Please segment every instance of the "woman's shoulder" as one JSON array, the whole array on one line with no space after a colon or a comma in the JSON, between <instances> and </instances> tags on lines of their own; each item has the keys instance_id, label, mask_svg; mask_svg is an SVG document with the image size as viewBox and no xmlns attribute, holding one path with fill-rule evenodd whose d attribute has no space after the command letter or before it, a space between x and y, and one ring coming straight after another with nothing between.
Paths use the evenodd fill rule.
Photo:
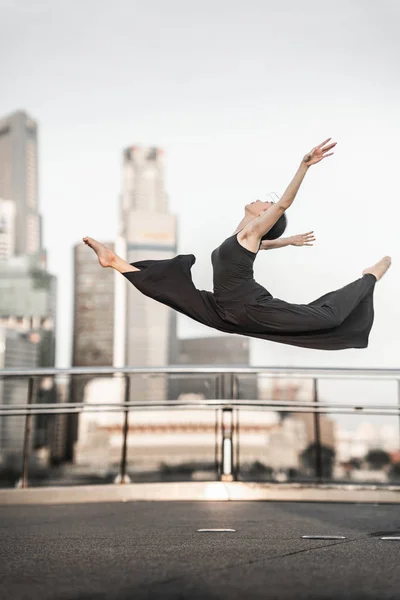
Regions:
<instances>
[{"instance_id":1,"label":"woman's shoulder","mask_svg":"<svg viewBox=\"0 0 400 600\"><path fill-rule=\"evenodd\" d=\"M248 224L247 226L235 233L232 237L236 237L237 240L241 246L253 253L257 253L260 247L261 240L260 240L259 236L255 235L251 229Z\"/></svg>"}]
</instances>

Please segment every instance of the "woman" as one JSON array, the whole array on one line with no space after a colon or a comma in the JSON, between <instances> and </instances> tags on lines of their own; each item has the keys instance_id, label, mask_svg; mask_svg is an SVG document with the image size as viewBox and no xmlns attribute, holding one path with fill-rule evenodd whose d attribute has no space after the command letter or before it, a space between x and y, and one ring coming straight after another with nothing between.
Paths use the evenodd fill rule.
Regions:
<instances>
[{"instance_id":1,"label":"woman","mask_svg":"<svg viewBox=\"0 0 400 600\"><path fill-rule=\"evenodd\" d=\"M329 138L311 150L303 159L293 179L277 203L256 201L245 206L245 214L232 236L226 239L212 254L214 293L197 289L193 283L190 270L195 261L194 255L179 255L172 259L142 261L130 264L92 238L87 237L82 240L97 253L101 266L113 268L121 273L142 293L204 324L224 332L239 334L307 348L330 350L366 347L373 322L373 293L376 281L380 279L390 266L391 258L385 257L373 266L364 270L361 278L338 290L329 293L309 304L291 304L273 297L266 289L254 280L253 264L259 250L287 245L293 241L275 239L284 232L286 224L285 211L290 207L309 168L332 154L336 143L331 143ZM302 236L295 236L295 245L310 244L314 239L311 232Z\"/></svg>"}]
</instances>

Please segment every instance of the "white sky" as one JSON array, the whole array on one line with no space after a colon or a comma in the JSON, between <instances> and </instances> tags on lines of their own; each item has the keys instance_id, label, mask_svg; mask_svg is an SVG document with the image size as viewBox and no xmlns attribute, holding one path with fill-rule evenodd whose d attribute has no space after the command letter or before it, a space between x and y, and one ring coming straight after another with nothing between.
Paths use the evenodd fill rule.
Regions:
<instances>
[{"instance_id":1,"label":"white sky","mask_svg":"<svg viewBox=\"0 0 400 600\"><path fill-rule=\"evenodd\" d=\"M113 0L77 0L63 3L52 0L0 0L0 77L2 85L0 116L22 108L40 122L40 203L50 270L59 277L58 367L70 364L72 321L72 246L84 235L114 240L121 180L122 148L138 143L162 146L166 152L166 180L171 210L179 216L179 252L197 255L194 278L199 288L211 288L210 252L235 229L245 204L272 191L283 192L304 153L329 135L339 142L335 156L312 168L290 212L288 235L315 229L318 244L313 248L288 248L259 254L255 276L273 295L295 302L307 302L358 277L363 268L389 253L395 264L375 290L376 318L368 350L331 353L299 349L263 341L253 341L252 362L256 365L290 365L398 367L400 344L398 265L400 260L398 182L400 106L399 58L400 54L399 27L400 6L397 0L370 1L224 0ZM182 317L178 325L182 336L216 334Z\"/></svg>"}]
</instances>

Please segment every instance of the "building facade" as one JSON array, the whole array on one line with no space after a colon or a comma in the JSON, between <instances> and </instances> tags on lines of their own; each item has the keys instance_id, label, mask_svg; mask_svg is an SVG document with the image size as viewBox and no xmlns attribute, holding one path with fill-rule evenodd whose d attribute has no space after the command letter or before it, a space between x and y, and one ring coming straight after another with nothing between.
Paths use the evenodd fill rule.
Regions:
<instances>
[{"instance_id":1,"label":"building facade","mask_svg":"<svg viewBox=\"0 0 400 600\"><path fill-rule=\"evenodd\" d=\"M34 333L38 341L39 354L37 366L48 367L54 366L55 360L56 295L57 289L56 278L37 265L35 258L26 255L12 257L6 262L0 262L0 326L27 334ZM24 367L22 362L17 366Z\"/></svg>"},{"instance_id":2,"label":"building facade","mask_svg":"<svg viewBox=\"0 0 400 600\"><path fill-rule=\"evenodd\" d=\"M23 366L27 368L34 368L38 366L39 350L37 340L31 333L17 331L0 326L0 369L17 368ZM21 467L21 461L25 424L25 418L20 416L0 416L0 478L2 474L1 466L8 468ZM16 405L25 404L27 400L27 379L12 380L4 378L0 383L0 404L9 405ZM35 437L35 419L30 439L32 448Z\"/></svg>"},{"instance_id":3,"label":"building facade","mask_svg":"<svg viewBox=\"0 0 400 600\"><path fill-rule=\"evenodd\" d=\"M41 219L38 207L38 162L37 139L37 123L23 111L18 111L0 120L0 197L12 200L15 204L16 213L15 230L15 255L39 255L42 249Z\"/></svg>"},{"instance_id":4,"label":"building facade","mask_svg":"<svg viewBox=\"0 0 400 600\"><path fill-rule=\"evenodd\" d=\"M176 344L177 350L173 358L173 362L180 365L235 366L246 367L250 365L250 339L243 336L224 335L210 337L179 339ZM220 391L219 386L224 386L223 390L226 392L230 383L230 378L225 376L225 380L218 384L217 377L213 375L207 378L203 376L186 378L175 377L169 381L169 399L176 399L193 394L206 399L218 398ZM240 375L236 379L238 399L250 399L254 400L258 398L258 392L257 375Z\"/></svg>"},{"instance_id":5,"label":"building facade","mask_svg":"<svg viewBox=\"0 0 400 600\"><path fill-rule=\"evenodd\" d=\"M73 326L72 367L88 367L113 366L114 341L115 291L115 275L114 270L100 267L96 254L82 243L78 243L74 248L74 281ZM76 443L78 434L78 415L69 415L67 419L61 418L56 423L63 423L66 427L66 432L61 436L65 441L65 458L71 461L74 457L74 447ZM93 378L89 376L81 376L71 379L70 396L71 402L82 402L85 397L85 388ZM107 247L114 251L114 242L104 242ZM62 454L59 442L57 452L60 457Z\"/></svg>"},{"instance_id":6,"label":"building facade","mask_svg":"<svg viewBox=\"0 0 400 600\"><path fill-rule=\"evenodd\" d=\"M121 198L120 221L120 235L123 241L126 258L130 263L147 259L165 259L176 255L177 218L169 213L168 202L164 182L164 152L157 148L143 148L134 146L123 151L123 188ZM116 327L115 366L161 366L170 363L170 354L176 334L176 316L171 309L145 296L120 278L117 280ZM166 398L167 388L165 380L161 377L157 379L135 381L134 389L135 399Z\"/></svg>"},{"instance_id":7,"label":"building facade","mask_svg":"<svg viewBox=\"0 0 400 600\"><path fill-rule=\"evenodd\" d=\"M72 366L113 366L114 335L114 300L115 296L114 287L115 275L112 269L101 268L95 253L82 243L74 246L74 290L73 345ZM114 251L114 242L105 242L106 246Z\"/></svg>"},{"instance_id":8,"label":"building facade","mask_svg":"<svg viewBox=\"0 0 400 600\"><path fill-rule=\"evenodd\" d=\"M0 198L0 261L5 261L12 257L15 253L15 228L16 218L15 203L11 200L7 200Z\"/></svg>"},{"instance_id":9,"label":"building facade","mask_svg":"<svg viewBox=\"0 0 400 600\"><path fill-rule=\"evenodd\" d=\"M7 332L1 345L5 353L3 358L4 368L52 367L55 363L56 284L56 278L46 271L46 257L42 245L42 228L38 202L38 162L37 123L23 111L18 111L0 120L0 328ZM23 418L10 418L2 420L2 432L3 446L8 449L18 446L18 453L22 452L20 441ZM26 380L8 380L3 384L3 401L7 403L26 403ZM31 440L34 450L48 446L48 419L43 415L34 418ZM37 380L35 399L40 402L54 398L54 384Z\"/></svg>"}]
</instances>

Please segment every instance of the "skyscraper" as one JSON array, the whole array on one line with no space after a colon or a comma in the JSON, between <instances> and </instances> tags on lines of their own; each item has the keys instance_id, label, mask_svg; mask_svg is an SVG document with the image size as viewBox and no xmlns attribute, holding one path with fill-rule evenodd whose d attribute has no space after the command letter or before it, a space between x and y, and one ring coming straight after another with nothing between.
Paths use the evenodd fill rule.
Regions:
<instances>
[{"instance_id":1,"label":"skyscraper","mask_svg":"<svg viewBox=\"0 0 400 600\"><path fill-rule=\"evenodd\" d=\"M113 366L114 339L114 330L115 276L112 269L101 268L95 253L87 248L82 242L74 246L74 305L72 366L83 367ZM57 424L66 428L61 437L65 442L64 457L71 460L74 455L74 445L77 441L78 431L78 415L69 415L67 419L58 420ZM85 395L85 389L89 382L94 378L90 376L80 376L71 379L71 402L82 402ZM104 242L107 247L114 251L114 242ZM60 447L57 452L61 455Z\"/></svg>"},{"instance_id":2,"label":"skyscraper","mask_svg":"<svg viewBox=\"0 0 400 600\"><path fill-rule=\"evenodd\" d=\"M16 210L15 235L15 255L38 255L42 248L41 219L38 209L37 123L23 111L18 111L0 120L0 197L14 201Z\"/></svg>"},{"instance_id":3,"label":"skyscraper","mask_svg":"<svg viewBox=\"0 0 400 600\"><path fill-rule=\"evenodd\" d=\"M37 131L37 123L23 111L18 111L0 120L0 324L5 327L26 333L35 332L40 337L38 359L38 366L53 366L55 358L56 281L55 277L46 271L41 237L41 219L38 206ZM20 367L26 366L21 362Z\"/></svg>"},{"instance_id":4,"label":"skyscraper","mask_svg":"<svg viewBox=\"0 0 400 600\"><path fill-rule=\"evenodd\" d=\"M0 197L0 261L8 260L10 257L14 255L15 249L15 223L16 219L15 208L15 203L11 200L5 200Z\"/></svg>"},{"instance_id":5,"label":"skyscraper","mask_svg":"<svg viewBox=\"0 0 400 600\"><path fill-rule=\"evenodd\" d=\"M74 314L73 337L73 349L72 366L112 366L113 362L114 328L114 272L110 269L102 269L94 252L89 250L82 242L74 246ZM114 244L106 241L106 246L114 251Z\"/></svg>"},{"instance_id":6,"label":"skyscraper","mask_svg":"<svg viewBox=\"0 0 400 600\"><path fill-rule=\"evenodd\" d=\"M26 368L36 368L38 360L38 346L32 334L5 328L0 325L0 369L19 368L22 362ZM20 462L21 451L23 444L25 419L18 416L0 416L0 478L2 469ZM0 380L0 402L5 405L24 404L27 398L27 381L22 379L16 380ZM30 440L32 445L36 427L36 419L33 420L33 431Z\"/></svg>"},{"instance_id":7,"label":"skyscraper","mask_svg":"<svg viewBox=\"0 0 400 600\"><path fill-rule=\"evenodd\" d=\"M8 333L0 345L6 348L4 367L54 367L55 357L56 278L47 272L41 236L41 219L38 208L37 131L37 123L24 112L19 111L0 120L0 325ZM0 401L21 403L21 382L9 381L0 392ZM35 443L45 447L47 443L45 419L36 418L35 423ZM42 381L36 397L40 402ZM11 426L12 421L6 421L4 427ZM54 386L46 398L51 397ZM40 428L41 434L37 436Z\"/></svg>"},{"instance_id":8,"label":"skyscraper","mask_svg":"<svg viewBox=\"0 0 400 600\"><path fill-rule=\"evenodd\" d=\"M27 334L34 331L40 338L38 342L39 349L37 366L50 367L54 365L55 357L56 292L57 291L57 282L55 277L37 266L34 257L24 256L14 256L5 261L0 261L0 326ZM23 367L28 366L23 363L23 355L21 355L21 362L18 366Z\"/></svg>"},{"instance_id":9,"label":"skyscraper","mask_svg":"<svg viewBox=\"0 0 400 600\"><path fill-rule=\"evenodd\" d=\"M123 188L121 198L120 225L120 234L124 241L127 261L132 262L147 259L164 259L176 255L176 217L169 213L167 197L164 184L163 159L163 151L157 148L145 148L134 146L123 151ZM168 364L171 345L176 334L176 317L171 309L144 296L132 286L117 278L115 366L160 366ZM140 399L166 396L165 382L158 380L135 381L135 398Z\"/></svg>"},{"instance_id":10,"label":"skyscraper","mask_svg":"<svg viewBox=\"0 0 400 600\"><path fill-rule=\"evenodd\" d=\"M99 267L97 257L82 244L75 248L75 281L73 366L161 366L170 363L170 349L176 337L176 316L170 309L142 295L119 274ZM115 244L105 243L130 262L146 259L164 259L176 254L176 218L169 213L163 173L163 152L156 148L144 148L135 146L125 150L123 154L123 182L120 207L119 234ZM106 396L111 393L114 399L120 398L120 380L108 381L97 379L89 385L90 377L79 377L73 384L73 400L91 402L104 392ZM85 438L85 418L78 419L69 419L66 457L80 461L87 451L93 452L93 440ZM167 388L165 378L149 379L135 377L131 390L131 399L166 398ZM114 421L114 415L107 413L100 418L111 425Z\"/></svg>"}]
</instances>

